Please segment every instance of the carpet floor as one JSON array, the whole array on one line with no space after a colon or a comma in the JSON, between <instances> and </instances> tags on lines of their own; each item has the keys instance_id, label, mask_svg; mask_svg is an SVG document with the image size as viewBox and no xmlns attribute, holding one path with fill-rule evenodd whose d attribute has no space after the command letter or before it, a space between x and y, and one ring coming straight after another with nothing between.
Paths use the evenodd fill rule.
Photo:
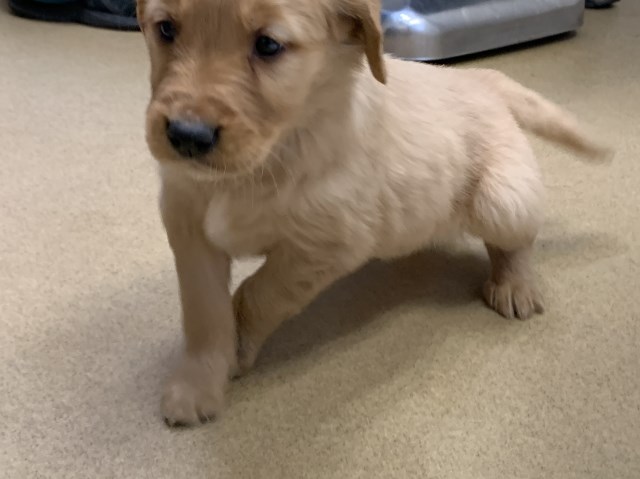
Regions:
<instances>
[{"instance_id":1,"label":"carpet floor","mask_svg":"<svg viewBox=\"0 0 640 479\"><path fill-rule=\"evenodd\" d=\"M527 322L507 322L484 307L478 293L488 269L486 255L475 245L442 252L428 252L389 264L373 264L332 288L301 316L286 324L269 342L253 374L231 385L226 413L218 422L193 430L168 430L159 415L160 387L182 350L178 299L172 259L157 212L158 177L143 140L144 109L149 94L147 53L140 34L111 32L75 25L47 24L15 18L0 7L0 478L337 478L638 479L640 475L640 27L640 1L625 0L609 11L587 11L584 26L577 35L463 62L500 69L570 109L619 150L611 166L588 166L545 144L535 141L549 194L548 217L536 248L536 269L542 278L548 313ZM234 269L236 282L256 268L253 262L240 262Z\"/></svg>"}]
</instances>

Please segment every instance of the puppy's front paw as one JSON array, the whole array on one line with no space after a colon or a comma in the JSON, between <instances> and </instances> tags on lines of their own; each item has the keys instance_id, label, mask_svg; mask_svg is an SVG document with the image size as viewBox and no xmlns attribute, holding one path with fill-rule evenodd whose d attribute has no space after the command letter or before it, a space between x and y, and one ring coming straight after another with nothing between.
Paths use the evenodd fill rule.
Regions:
<instances>
[{"instance_id":1,"label":"puppy's front paw","mask_svg":"<svg viewBox=\"0 0 640 479\"><path fill-rule=\"evenodd\" d=\"M488 305L503 316L509 319L517 318L523 320L529 319L535 314L540 314L544 312L544 308L542 296L535 285L528 281L521 280L517 281L508 281L498 284L492 280L488 280L485 284L484 291L484 298Z\"/></svg>"},{"instance_id":2,"label":"puppy's front paw","mask_svg":"<svg viewBox=\"0 0 640 479\"><path fill-rule=\"evenodd\" d=\"M229 368L224 359L212 356L185 357L182 363L174 372L165 386L161 406L163 415L168 426L174 427L185 426L192 426L211 421L222 412L225 386L228 380Z\"/></svg>"}]
</instances>

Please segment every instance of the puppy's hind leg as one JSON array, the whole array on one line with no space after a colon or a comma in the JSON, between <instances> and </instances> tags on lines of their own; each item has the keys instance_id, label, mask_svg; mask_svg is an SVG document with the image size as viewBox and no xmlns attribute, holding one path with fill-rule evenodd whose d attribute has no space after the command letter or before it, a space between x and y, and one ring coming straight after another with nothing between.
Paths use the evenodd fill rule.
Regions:
<instances>
[{"instance_id":1,"label":"puppy's hind leg","mask_svg":"<svg viewBox=\"0 0 640 479\"><path fill-rule=\"evenodd\" d=\"M543 300L537 286L531 264L532 247L542 221L543 187L532 154L530 162L507 160L495 162L487 169L479 180L470 205L470 231L484 240L491 260L491 274L484 287L484 298L488 305L506 318L527 319L544 311Z\"/></svg>"}]
</instances>

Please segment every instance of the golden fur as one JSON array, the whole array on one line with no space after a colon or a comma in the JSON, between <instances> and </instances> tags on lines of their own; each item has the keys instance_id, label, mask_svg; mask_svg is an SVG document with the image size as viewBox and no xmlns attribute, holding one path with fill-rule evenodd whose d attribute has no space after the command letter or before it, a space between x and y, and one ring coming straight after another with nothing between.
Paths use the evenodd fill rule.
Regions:
<instances>
[{"instance_id":1,"label":"golden fur","mask_svg":"<svg viewBox=\"0 0 640 479\"><path fill-rule=\"evenodd\" d=\"M325 288L373 258L398 258L466 231L485 240L493 266L485 291L486 302L504 316L525 319L542 310L542 299L532 277L529 255L543 216L543 188L535 159L523 129L595 158L607 153L583 134L569 115L538 95L495 71L450 69L405 62L383 56L379 1L369 0L141 0L137 11L150 50L152 94L147 117L148 144L160 165L162 184L161 209L178 272L187 350L184 360L166 385L162 406L168 424L194 424L220 413L227 377L250 369L265 339L285 320L300 311ZM201 161L183 159L174 152L165 134L167 118L198 119L222 127L219 145ZM266 255L266 263L231 296L228 287L230 257ZM253 55L253 43L258 34L268 34L287 48L279 57L266 61ZM174 20L177 32L174 43L164 44L158 37L158 21Z\"/></svg>"}]
</instances>

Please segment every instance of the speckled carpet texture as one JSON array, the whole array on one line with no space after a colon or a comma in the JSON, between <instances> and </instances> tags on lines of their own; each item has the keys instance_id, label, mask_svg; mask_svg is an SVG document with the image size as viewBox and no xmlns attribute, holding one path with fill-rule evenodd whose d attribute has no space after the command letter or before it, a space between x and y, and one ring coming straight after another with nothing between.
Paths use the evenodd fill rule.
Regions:
<instances>
[{"instance_id":1,"label":"speckled carpet texture","mask_svg":"<svg viewBox=\"0 0 640 479\"><path fill-rule=\"evenodd\" d=\"M568 108L619 150L613 165L588 165L535 140L549 195L548 216L536 249L536 270L541 276L548 312L528 322L506 321L482 305L479 289L489 269L486 254L474 243L436 252L428 252L389 264L375 263L333 287L300 316L289 322L270 340L254 372L231 385L226 413L219 421L194 430L169 430L159 414L160 386L180 355L182 344L177 287L171 255L157 211L158 178L144 141L144 111L149 94L147 53L141 35L70 25L40 23L12 17L4 5L0 16L0 479L151 478L251 478L640 479L640 1L624 0L611 10L586 12L585 24L578 34L461 63L499 69ZM234 271L235 284L255 268L256 262L239 262Z\"/></svg>"}]
</instances>

